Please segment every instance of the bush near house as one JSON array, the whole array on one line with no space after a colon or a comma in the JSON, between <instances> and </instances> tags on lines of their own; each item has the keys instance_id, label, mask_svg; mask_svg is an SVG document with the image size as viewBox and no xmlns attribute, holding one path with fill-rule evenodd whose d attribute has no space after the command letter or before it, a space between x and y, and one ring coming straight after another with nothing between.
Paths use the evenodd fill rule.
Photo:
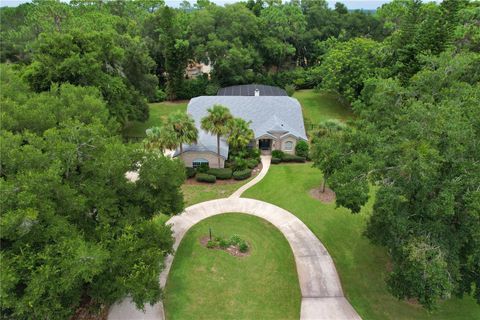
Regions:
<instances>
[{"instance_id":1,"label":"bush near house","mask_svg":"<svg viewBox=\"0 0 480 320\"><path fill-rule=\"evenodd\" d=\"M242 170L233 172L233 178L236 180L244 180L250 177L252 173L252 170L250 169L246 169Z\"/></svg>"},{"instance_id":2,"label":"bush near house","mask_svg":"<svg viewBox=\"0 0 480 320\"><path fill-rule=\"evenodd\" d=\"M188 178L192 178L194 177L196 173L196 169L191 167L186 167L185 170L187 179Z\"/></svg>"},{"instance_id":3,"label":"bush near house","mask_svg":"<svg viewBox=\"0 0 480 320\"><path fill-rule=\"evenodd\" d=\"M247 167L251 169L255 168L259 163L260 162L256 159L248 159L247 162Z\"/></svg>"},{"instance_id":4,"label":"bush near house","mask_svg":"<svg viewBox=\"0 0 480 320\"><path fill-rule=\"evenodd\" d=\"M207 163L203 163L198 167L197 166L196 171L199 173L207 173L208 170L209 172L210 167L209 169L209 164Z\"/></svg>"},{"instance_id":5,"label":"bush near house","mask_svg":"<svg viewBox=\"0 0 480 320\"><path fill-rule=\"evenodd\" d=\"M301 141L298 141L295 147L295 153L297 156L304 157L308 159L309 155L309 143L303 140L299 140Z\"/></svg>"},{"instance_id":6,"label":"bush near house","mask_svg":"<svg viewBox=\"0 0 480 320\"><path fill-rule=\"evenodd\" d=\"M224 180L231 179L232 177L232 169L228 168L210 168L207 172L207 174L215 176L216 178L220 180Z\"/></svg>"},{"instance_id":7,"label":"bush near house","mask_svg":"<svg viewBox=\"0 0 480 320\"><path fill-rule=\"evenodd\" d=\"M295 162L302 163L306 162L306 158L301 156L286 154L285 153L282 159L282 162Z\"/></svg>"},{"instance_id":8,"label":"bush near house","mask_svg":"<svg viewBox=\"0 0 480 320\"><path fill-rule=\"evenodd\" d=\"M216 181L216 176L204 173L198 173L196 176L196 181L200 182L215 183Z\"/></svg>"},{"instance_id":9,"label":"bush near house","mask_svg":"<svg viewBox=\"0 0 480 320\"><path fill-rule=\"evenodd\" d=\"M271 162L273 164L277 164L281 163L282 160L280 158L272 157Z\"/></svg>"},{"instance_id":10,"label":"bush near house","mask_svg":"<svg viewBox=\"0 0 480 320\"><path fill-rule=\"evenodd\" d=\"M279 150L273 150L272 153L272 158L274 158L283 159L283 158L285 154L283 151Z\"/></svg>"}]
</instances>

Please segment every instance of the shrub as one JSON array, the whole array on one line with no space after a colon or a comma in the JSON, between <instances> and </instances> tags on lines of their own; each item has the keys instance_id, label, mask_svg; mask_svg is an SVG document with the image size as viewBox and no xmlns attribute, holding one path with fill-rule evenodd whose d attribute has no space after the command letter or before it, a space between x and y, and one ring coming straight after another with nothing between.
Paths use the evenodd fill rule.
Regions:
<instances>
[{"instance_id":1,"label":"shrub","mask_svg":"<svg viewBox=\"0 0 480 320\"><path fill-rule=\"evenodd\" d=\"M309 154L309 146L307 142L303 140L299 140L301 141L298 141L295 147L295 155L303 157L308 158Z\"/></svg>"},{"instance_id":2,"label":"shrub","mask_svg":"<svg viewBox=\"0 0 480 320\"><path fill-rule=\"evenodd\" d=\"M230 244L227 240L223 239L222 238L219 242L219 247L223 249L227 248Z\"/></svg>"},{"instance_id":3,"label":"shrub","mask_svg":"<svg viewBox=\"0 0 480 320\"><path fill-rule=\"evenodd\" d=\"M165 92L163 90L159 89L157 91L156 89L155 96L155 101L153 102L162 102L166 100L167 96Z\"/></svg>"},{"instance_id":4,"label":"shrub","mask_svg":"<svg viewBox=\"0 0 480 320\"><path fill-rule=\"evenodd\" d=\"M198 173L196 176L196 181L200 182L215 183L216 181L216 177L214 175L210 175L205 173Z\"/></svg>"},{"instance_id":5,"label":"shrub","mask_svg":"<svg viewBox=\"0 0 480 320\"><path fill-rule=\"evenodd\" d=\"M271 162L273 164L278 164L282 161L281 160L280 158L272 157Z\"/></svg>"},{"instance_id":6,"label":"shrub","mask_svg":"<svg viewBox=\"0 0 480 320\"><path fill-rule=\"evenodd\" d=\"M288 96L292 97L295 92L296 89L294 85L290 84L289 84L285 86L285 90L288 95Z\"/></svg>"},{"instance_id":7,"label":"shrub","mask_svg":"<svg viewBox=\"0 0 480 320\"><path fill-rule=\"evenodd\" d=\"M243 240L237 235L232 235L230 239L230 244L233 245L239 245Z\"/></svg>"},{"instance_id":8,"label":"shrub","mask_svg":"<svg viewBox=\"0 0 480 320\"><path fill-rule=\"evenodd\" d=\"M303 163L307 160L305 159L307 158L299 156L295 155L285 154L283 158L282 159L283 162L296 162Z\"/></svg>"},{"instance_id":9,"label":"shrub","mask_svg":"<svg viewBox=\"0 0 480 320\"><path fill-rule=\"evenodd\" d=\"M188 178L192 178L194 177L196 173L196 169L191 167L186 167L185 169L186 173L186 177Z\"/></svg>"},{"instance_id":10,"label":"shrub","mask_svg":"<svg viewBox=\"0 0 480 320\"><path fill-rule=\"evenodd\" d=\"M239 251L243 253L247 252L248 250L248 246L246 242L244 241L242 241L239 245Z\"/></svg>"},{"instance_id":11,"label":"shrub","mask_svg":"<svg viewBox=\"0 0 480 320\"><path fill-rule=\"evenodd\" d=\"M252 172L251 169L246 169L242 170L233 172L233 178L236 180L242 180L246 179L250 177Z\"/></svg>"},{"instance_id":12,"label":"shrub","mask_svg":"<svg viewBox=\"0 0 480 320\"><path fill-rule=\"evenodd\" d=\"M239 156L237 156L236 158L235 156L233 163L233 167L234 171L241 171L246 169L247 167L247 161L243 158Z\"/></svg>"},{"instance_id":13,"label":"shrub","mask_svg":"<svg viewBox=\"0 0 480 320\"><path fill-rule=\"evenodd\" d=\"M215 241L211 240L210 239L207 243L207 248L215 248L217 244Z\"/></svg>"},{"instance_id":14,"label":"shrub","mask_svg":"<svg viewBox=\"0 0 480 320\"><path fill-rule=\"evenodd\" d=\"M259 149L257 148L248 148L248 155L247 153L248 158L255 159L259 161L260 161L260 155L261 153Z\"/></svg>"},{"instance_id":15,"label":"shrub","mask_svg":"<svg viewBox=\"0 0 480 320\"><path fill-rule=\"evenodd\" d=\"M232 175L232 169L228 168L212 168L207 171L207 174L215 176L216 178L220 180L224 180L231 179Z\"/></svg>"},{"instance_id":16,"label":"shrub","mask_svg":"<svg viewBox=\"0 0 480 320\"><path fill-rule=\"evenodd\" d=\"M251 169L255 168L258 164L260 162L256 159L248 159L247 162L247 167Z\"/></svg>"},{"instance_id":17,"label":"shrub","mask_svg":"<svg viewBox=\"0 0 480 320\"><path fill-rule=\"evenodd\" d=\"M273 150L272 153L272 157L276 158L283 159L284 153L283 151L279 150Z\"/></svg>"},{"instance_id":18,"label":"shrub","mask_svg":"<svg viewBox=\"0 0 480 320\"><path fill-rule=\"evenodd\" d=\"M207 172L209 169L209 164L207 163L201 163L201 165L195 169L199 173L207 173Z\"/></svg>"}]
</instances>

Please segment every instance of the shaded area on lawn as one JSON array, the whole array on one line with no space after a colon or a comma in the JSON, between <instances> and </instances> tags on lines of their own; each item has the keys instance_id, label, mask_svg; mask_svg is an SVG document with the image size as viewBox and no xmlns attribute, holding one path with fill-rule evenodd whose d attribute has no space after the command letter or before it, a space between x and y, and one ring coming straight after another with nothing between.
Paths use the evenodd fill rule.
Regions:
<instances>
[{"instance_id":1,"label":"shaded area on lawn","mask_svg":"<svg viewBox=\"0 0 480 320\"><path fill-rule=\"evenodd\" d=\"M141 138L145 137L145 130L154 126L158 126L161 122L162 117L167 116L171 113L179 110L186 111L187 107L188 101L184 100L171 102L167 101L158 103L153 103L149 104L149 118L146 122L132 121L126 125L123 131L123 135L128 138Z\"/></svg>"},{"instance_id":2,"label":"shaded area on lawn","mask_svg":"<svg viewBox=\"0 0 480 320\"><path fill-rule=\"evenodd\" d=\"M300 90L295 92L293 97L298 99L302 106L303 115L307 132L311 131L313 126L317 125L325 120L334 119L345 121L352 117L352 113L351 108L347 105L337 96L333 94L324 92L316 92L313 90Z\"/></svg>"},{"instance_id":3,"label":"shaded area on lawn","mask_svg":"<svg viewBox=\"0 0 480 320\"><path fill-rule=\"evenodd\" d=\"M385 282L389 261L386 253L383 248L371 244L367 238L362 235L373 203L371 198L367 206L358 215L352 215L348 210L341 208L336 209L334 204L323 204L309 195L309 191L320 186L322 179L321 173L318 169L312 168L310 164L273 165L264 179L250 189L245 192L244 197L262 200L279 206L291 212L301 219L314 233L327 248L334 261L342 282L344 292L351 304L364 319L473 319L477 318L480 313L480 307L470 296L463 299L451 299L440 304L439 310L429 314L419 306L403 301L399 301L388 292Z\"/></svg>"},{"instance_id":4,"label":"shaded area on lawn","mask_svg":"<svg viewBox=\"0 0 480 320\"><path fill-rule=\"evenodd\" d=\"M238 213L228 213L205 219L189 230L178 248L166 286L164 303L167 319L299 319L301 296L293 254L287 241L280 231L268 222L257 217ZM248 242L250 247L249 255L241 258L235 257L224 251L205 248L200 244L199 239L209 232L210 227L214 236L228 238L234 234Z\"/></svg>"}]
</instances>

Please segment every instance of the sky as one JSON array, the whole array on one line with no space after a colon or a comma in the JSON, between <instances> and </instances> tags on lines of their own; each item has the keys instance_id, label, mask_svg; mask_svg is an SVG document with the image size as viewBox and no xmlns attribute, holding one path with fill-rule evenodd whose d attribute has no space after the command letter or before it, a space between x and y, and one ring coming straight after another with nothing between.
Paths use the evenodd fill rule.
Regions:
<instances>
[{"instance_id":1,"label":"sky","mask_svg":"<svg viewBox=\"0 0 480 320\"><path fill-rule=\"evenodd\" d=\"M392 0L327 0L332 8L335 2L341 2L345 4L349 9L365 9L369 10L378 8L384 3L390 2ZM22 3L29 2L31 1L27 0L0 0L0 6L17 6ZM238 2L240 0L212 0L217 4L222 5L228 3ZM177 6L182 0L164 0L170 6ZM190 3L195 3L195 0L190 0Z\"/></svg>"}]
</instances>

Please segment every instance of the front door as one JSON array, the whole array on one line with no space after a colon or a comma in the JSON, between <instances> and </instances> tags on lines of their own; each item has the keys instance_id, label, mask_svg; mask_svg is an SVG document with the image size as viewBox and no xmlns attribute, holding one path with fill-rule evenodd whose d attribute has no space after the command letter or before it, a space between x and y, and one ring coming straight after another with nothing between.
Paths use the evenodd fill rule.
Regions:
<instances>
[{"instance_id":1,"label":"front door","mask_svg":"<svg viewBox=\"0 0 480 320\"><path fill-rule=\"evenodd\" d=\"M259 148L262 150L271 150L271 144L272 140L270 139L259 139Z\"/></svg>"}]
</instances>

